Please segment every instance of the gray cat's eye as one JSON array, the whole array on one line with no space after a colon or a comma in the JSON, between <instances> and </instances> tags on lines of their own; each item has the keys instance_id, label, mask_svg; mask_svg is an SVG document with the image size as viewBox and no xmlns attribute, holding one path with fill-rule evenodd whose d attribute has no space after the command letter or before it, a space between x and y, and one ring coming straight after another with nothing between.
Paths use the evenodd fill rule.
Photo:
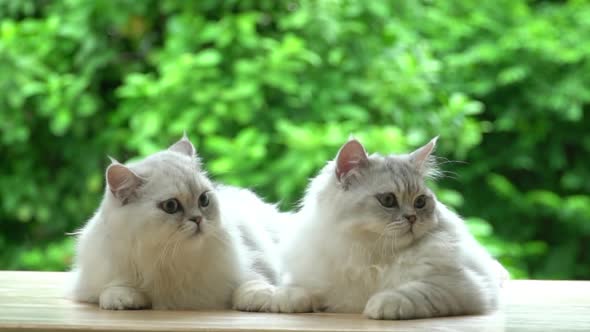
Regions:
<instances>
[{"instance_id":1,"label":"gray cat's eye","mask_svg":"<svg viewBox=\"0 0 590 332\"><path fill-rule=\"evenodd\" d=\"M199 197L199 206L203 207L207 207L208 206L210 202L208 194L208 192L203 192Z\"/></svg>"},{"instance_id":2,"label":"gray cat's eye","mask_svg":"<svg viewBox=\"0 0 590 332\"><path fill-rule=\"evenodd\" d=\"M426 204L426 197L425 195L421 195L417 197L414 202L414 207L418 209L419 209L423 208Z\"/></svg>"},{"instance_id":3,"label":"gray cat's eye","mask_svg":"<svg viewBox=\"0 0 590 332\"><path fill-rule=\"evenodd\" d=\"M376 195L377 200L378 200L383 207L390 208L397 207L398 203L395 194L391 193L382 193Z\"/></svg>"},{"instance_id":4,"label":"gray cat's eye","mask_svg":"<svg viewBox=\"0 0 590 332\"><path fill-rule=\"evenodd\" d=\"M178 200L174 198L172 198L162 202L159 207L165 212L169 214L173 214L182 210L182 206Z\"/></svg>"}]
</instances>

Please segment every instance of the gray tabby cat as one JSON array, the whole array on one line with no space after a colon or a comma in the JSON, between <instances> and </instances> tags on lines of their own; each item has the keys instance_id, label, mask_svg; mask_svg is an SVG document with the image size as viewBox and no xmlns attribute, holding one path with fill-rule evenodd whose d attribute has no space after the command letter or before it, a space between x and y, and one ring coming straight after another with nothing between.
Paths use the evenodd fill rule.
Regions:
<instances>
[{"instance_id":1,"label":"gray tabby cat","mask_svg":"<svg viewBox=\"0 0 590 332\"><path fill-rule=\"evenodd\" d=\"M433 160L430 156L435 146L436 138L410 154L382 156L375 154L369 156L359 141L352 139L343 145L334 161L329 162L310 183L301 210L296 214L282 238L283 261L287 262L283 285L278 287L251 281L235 292L251 299L250 304L242 310L281 312L298 312L317 311L361 313L372 319L409 319L441 316L484 313L497 307L502 269L478 243L468 231L462 219L436 199L435 194L425 185L425 178L435 172Z\"/></svg>"},{"instance_id":2,"label":"gray tabby cat","mask_svg":"<svg viewBox=\"0 0 590 332\"><path fill-rule=\"evenodd\" d=\"M204 172L191 142L185 137L166 150L156 153L138 162L124 165L114 161L106 171L107 186L103 200L97 212L79 233L74 268L71 295L77 301L97 303L104 309L216 309L231 308L233 290L246 281L256 280L264 284L276 282L278 265L272 228L277 212L274 206L266 204L250 191L214 185Z\"/></svg>"}]
</instances>

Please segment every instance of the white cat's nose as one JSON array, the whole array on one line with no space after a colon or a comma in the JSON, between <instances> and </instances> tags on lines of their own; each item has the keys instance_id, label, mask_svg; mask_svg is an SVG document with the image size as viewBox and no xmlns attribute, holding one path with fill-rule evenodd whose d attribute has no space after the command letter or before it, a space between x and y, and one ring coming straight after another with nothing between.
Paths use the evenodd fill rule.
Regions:
<instances>
[{"instance_id":1,"label":"white cat's nose","mask_svg":"<svg viewBox=\"0 0 590 332\"><path fill-rule=\"evenodd\" d=\"M188 219L193 222L194 222L198 225L200 225L201 221L202 221L202 217L200 216L194 216Z\"/></svg>"},{"instance_id":2,"label":"white cat's nose","mask_svg":"<svg viewBox=\"0 0 590 332\"><path fill-rule=\"evenodd\" d=\"M404 215L404 217L408 222L412 224L416 222L417 218L417 216L412 214L413 215Z\"/></svg>"}]
</instances>

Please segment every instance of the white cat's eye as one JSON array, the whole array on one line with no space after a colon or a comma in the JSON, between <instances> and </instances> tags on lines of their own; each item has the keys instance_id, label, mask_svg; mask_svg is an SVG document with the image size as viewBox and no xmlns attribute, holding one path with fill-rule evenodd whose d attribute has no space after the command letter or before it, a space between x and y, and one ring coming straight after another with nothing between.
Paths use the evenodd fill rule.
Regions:
<instances>
[{"instance_id":1,"label":"white cat's eye","mask_svg":"<svg viewBox=\"0 0 590 332\"><path fill-rule=\"evenodd\" d=\"M160 203L160 208L164 211L169 214L173 214L182 210L182 206L178 200L174 198L172 198L167 200Z\"/></svg>"},{"instance_id":2,"label":"white cat's eye","mask_svg":"<svg viewBox=\"0 0 590 332\"><path fill-rule=\"evenodd\" d=\"M417 197L414 202L414 207L418 209L419 209L423 208L426 204L426 197L425 195L421 195Z\"/></svg>"},{"instance_id":3,"label":"white cat's eye","mask_svg":"<svg viewBox=\"0 0 590 332\"><path fill-rule=\"evenodd\" d=\"M207 207L208 206L210 202L209 199L208 192L203 192L199 197L199 206L203 207Z\"/></svg>"},{"instance_id":4,"label":"white cat's eye","mask_svg":"<svg viewBox=\"0 0 590 332\"><path fill-rule=\"evenodd\" d=\"M383 193L375 195L378 201L379 201L382 206L388 208L392 208L398 206L398 203L395 194L391 193Z\"/></svg>"}]
</instances>

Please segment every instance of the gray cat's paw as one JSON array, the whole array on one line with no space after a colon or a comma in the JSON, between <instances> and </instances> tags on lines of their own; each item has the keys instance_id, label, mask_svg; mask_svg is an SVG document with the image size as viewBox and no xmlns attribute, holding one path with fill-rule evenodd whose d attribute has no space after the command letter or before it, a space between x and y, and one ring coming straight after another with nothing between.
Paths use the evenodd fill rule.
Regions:
<instances>
[{"instance_id":1,"label":"gray cat's paw","mask_svg":"<svg viewBox=\"0 0 590 332\"><path fill-rule=\"evenodd\" d=\"M127 287L109 287L100 293L99 304L100 308L110 310L117 310L140 309L147 308L151 305L146 295L133 288Z\"/></svg>"},{"instance_id":2,"label":"gray cat's paw","mask_svg":"<svg viewBox=\"0 0 590 332\"><path fill-rule=\"evenodd\" d=\"M233 294L233 307L235 310L246 311L253 311L266 312L270 311L272 299L274 293L275 287L263 280L251 280L240 286Z\"/></svg>"},{"instance_id":3,"label":"gray cat's paw","mask_svg":"<svg viewBox=\"0 0 590 332\"><path fill-rule=\"evenodd\" d=\"M312 295L306 290L300 287L280 287L276 289L271 306L271 312L296 313L313 312L314 307Z\"/></svg>"},{"instance_id":4,"label":"gray cat's paw","mask_svg":"<svg viewBox=\"0 0 590 332\"><path fill-rule=\"evenodd\" d=\"M413 303L405 296L398 292L391 291L387 292L383 292L373 295L369 300L365 307L363 314L371 319L386 320L399 320L416 318L416 311Z\"/></svg>"},{"instance_id":5,"label":"gray cat's paw","mask_svg":"<svg viewBox=\"0 0 590 332\"><path fill-rule=\"evenodd\" d=\"M292 313L313 312L313 304L312 297L305 289L297 287L276 287L271 285L265 281L259 280L252 280L242 285L234 292L233 299L233 308L242 311L252 311L282 313Z\"/></svg>"}]
</instances>

